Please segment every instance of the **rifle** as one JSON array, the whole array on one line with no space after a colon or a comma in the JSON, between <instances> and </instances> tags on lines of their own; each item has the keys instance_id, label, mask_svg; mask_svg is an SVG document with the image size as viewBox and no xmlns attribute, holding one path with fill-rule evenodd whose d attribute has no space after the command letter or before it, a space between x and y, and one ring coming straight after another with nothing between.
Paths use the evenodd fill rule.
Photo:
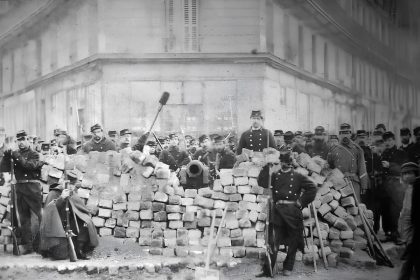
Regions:
<instances>
[{"instance_id":1,"label":"rifle","mask_svg":"<svg viewBox=\"0 0 420 280\"><path fill-rule=\"evenodd\" d=\"M192 156L190 152L187 147L187 143L183 129L181 127L181 133L183 137L185 145L185 148L188 154L188 156L191 162L192 160Z\"/></svg>"},{"instance_id":2,"label":"rifle","mask_svg":"<svg viewBox=\"0 0 420 280\"><path fill-rule=\"evenodd\" d=\"M273 269L272 264L271 255L273 251L271 247L272 239L272 234L270 225L270 221L272 208L272 196L271 183L272 173L271 165L269 165L268 185L269 191L269 197L267 200L267 214L265 226L265 251L267 260L268 270L271 278L272 276L273 278Z\"/></svg>"},{"instance_id":3,"label":"rifle","mask_svg":"<svg viewBox=\"0 0 420 280\"><path fill-rule=\"evenodd\" d=\"M72 237L76 236L72 231L70 225L70 212L69 205L70 207L69 199L67 196L66 201L65 207L66 215L66 229L65 229L67 241L68 241L68 246L70 262L74 262L77 261L77 256L75 250L74 244L72 238ZM64 187L64 189L67 189L67 185L68 181L66 179L63 183ZM74 222L77 223L77 221Z\"/></svg>"},{"instance_id":4,"label":"rifle","mask_svg":"<svg viewBox=\"0 0 420 280\"><path fill-rule=\"evenodd\" d=\"M20 222L20 218L17 208L16 210L17 206L16 189L15 191L16 184L16 180L14 172L14 161L12 157L11 162L11 201L10 210L11 216L10 221L11 219L11 225L7 227L11 232L12 236L13 246L13 255L19 256L21 254L20 251L17 240L16 233L16 229L21 226ZM17 227L15 224L15 214L16 215Z\"/></svg>"}]
</instances>

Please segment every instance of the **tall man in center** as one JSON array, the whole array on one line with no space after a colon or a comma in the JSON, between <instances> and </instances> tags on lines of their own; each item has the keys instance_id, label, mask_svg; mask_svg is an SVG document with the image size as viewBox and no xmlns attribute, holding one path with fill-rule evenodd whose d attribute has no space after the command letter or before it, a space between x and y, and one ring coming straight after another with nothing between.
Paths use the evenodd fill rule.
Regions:
<instances>
[{"instance_id":1,"label":"tall man in center","mask_svg":"<svg viewBox=\"0 0 420 280\"><path fill-rule=\"evenodd\" d=\"M262 152L264 148L270 147L274 148L276 147L273 135L269 130L264 128L263 125L264 118L262 113L259 109L255 111L252 111L250 118L251 122L251 128L243 133L240 138L237 150L237 155L242 154L243 147L244 148L254 151Z\"/></svg>"}]
</instances>

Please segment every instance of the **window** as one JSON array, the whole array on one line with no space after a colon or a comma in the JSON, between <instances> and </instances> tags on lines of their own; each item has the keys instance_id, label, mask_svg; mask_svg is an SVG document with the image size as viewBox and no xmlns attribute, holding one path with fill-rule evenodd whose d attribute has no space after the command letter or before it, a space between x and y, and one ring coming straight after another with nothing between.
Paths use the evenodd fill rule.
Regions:
<instances>
[{"instance_id":1,"label":"window","mask_svg":"<svg viewBox=\"0 0 420 280\"><path fill-rule=\"evenodd\" d=\"M198 25L197 21L198 13L197 8L199 0L184 0L184 51L198 51Z\"/></svg>"}]
</instances>

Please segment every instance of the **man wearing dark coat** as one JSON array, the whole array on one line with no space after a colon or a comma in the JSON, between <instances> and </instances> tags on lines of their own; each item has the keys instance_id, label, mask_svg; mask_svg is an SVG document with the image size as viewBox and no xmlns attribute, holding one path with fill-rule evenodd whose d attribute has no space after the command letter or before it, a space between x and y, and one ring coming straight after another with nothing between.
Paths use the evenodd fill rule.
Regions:
<instances>
[{"instance_id":1,"label":"man wearing dark coat","mask_svg":"<svg viewBox=\"0 0 420 280\"><path fill-rule=\"evenodd\" d=\"M251 128L243 133L240 138L238 146L236 153L238 155L242 154L242 149L245 148L254 151L262 152L264 148L270 147L275 148L275 143L274 138L271 132L267 129L263 128L263 116L261 110L252 111L250 118L251 122Z\"/></svg>"},{"instance_id":2,"label":"man wearing dark coat","mask_svg":"<svg viewBox=\"0 0 420 280\"><path fill-rule=\"evenodd\" d=\"M194 160L198 160L210 168L214 168L215 163L216 159L216 152L214 148L213 147L213 143L207 135L201 135L199 138L199 142L200 148L193 154L192 159Z\"/></svg>"},{"instance_id":3,"label":"man wearing dark coat","mask_svg":"<svg viewBox=\"0 0 420 280\"><path fill-rule=\"evenodd\" d=\"M68 243L65 230L67 223L66 202L68 201L70 213L70 227L74 235L72 238L76 253L78 259L88 259L86 254L93 250L98 244L98 239L95 227L91 219L91 216L82 199L77 195L76 190L75 181L72 179L67 189L63 189L63 184L58 184L58 180L50 185L50 191L46 199L44 209L44 215L40 229L40 252L43 257L49 257L58 260L69 258Z\"/></svg>"},{"instance_id":4,"label":"man wearing dark coat","mask_svg":"<svg viewBox=\"0 0 420 280\"><path fill-rule=\"evenodd\" d=\"M104 133L102 127L98 124L96 124L91 127L91 132L93 136L93 138L88 142L84 144L83 148L82 148L84 153L88 153L92 151L105 152L111 150L116 151L116 146L114 142L108 139L104 136Z\"/></svg>"},{"instance_id":5,"label":"man wearing dark coat","mask_svg":"<svg viewBox=\"0 0 420 280\"><path fill-rule=\"evenodd\" d=\"M4 152L4 156L0 165L0 172L11 172L11 167L12 161L16 182L17 213L20 215L21 227L18 229L22 240L22 244L25 248L25 254L29 254L38 248L37 240L38 232L32 232L32 230L37 230L39 225L32 225L31 218L31 211L35 214L38 220L38 224L41 220L42 200L42 188L39 182L40 176L40 170L44 163L39 159L39 154L31 149L27 134L23 129L16 134L16 138L19 149L14 151L8 149Z\"/></svg>"},{"instance_id":6,"label":"man wearing dark coat","mask_svg":"<svg viewBox=\"0 0 420 280\"><path fill-rule=\"evenodd\" d=\"M312 157L318 156L325 160L327 159L328 151L329 153L329 148L326 141L326 137L327 137L325 129L321 126L316 126L315 131L313 138L313 142L312 147L308 152L310 152L308 154Z\"/></svg>"},{"instance_id":7,"label":"man wearing dark coat","mask_svg":"<svg viewBox=\"0 0 420 280\"><path fill-rule=\"evenodd\" d=\"M171 170L175 171L183 166L187 165L190 161L190 158L187 152L183 150L180 150L179 145L179 140L178 136L174 133L173 133L169 135L170 140L168 149L163 150L159 156L159 160L169 166Z\"/></svg>"},{"instance_id":8,"label":"man wearing dark coat","mask_svg":"<svg viewBox=\"0 0 420 280\"><path fill-rule=\"evenodd\" d=\"M236 160L236 156L235 155L231 150L227 148L223 137L219 135L214 138L214 147L216 152L215 169L217 172L221 169L232 169L234 165Z\"/></svg>"},{"instance_id":9,"label":"man wearing dark coat","mask_svg":"<svg viewBox=\"0 0 420 280\"><path fill-rule=\"evenodd\" d=\"M400 149L407 153L409 152L409 150L413 144L410 140L411 140L411 132L409 128L401 128L400 131L401 144Z\"/></svg>"},{"instance_id":10,"label":"man wearing dark coat","mask_svg":"<svg viewBox=\"0 0 420 280\"><path fill-rule=\"evenodd\" d=\"M420 127L416 127L413 131L415 133L413 133L416 140L414 144L408 149L408 153L410 162L414 162L418 164L420 164Z\"/></svg>"},{"instance_id":11,"label":"man wearing dark coat","mask_svg":"<svg viewBox=\"0 0 420 280\"><path fill-rule=\"evenodd\" d=\"M403 200L405 191L405 187L400 180L401 167L404 163L408 162L408 158L407 154L396 146L394 133L388 131L383 134L383 138L386 148L381 157L384 173L384 192L385 196L382 201L384 204L384 218L382 223L385 234L386 232L386 237L383 242L392 241L397 244L401 243L398 230L398 221L400 212L402 208Z\"/></svg>"},{"instance_id":12,"label":"man wearing dark coat","mask_svg":"<svg viewBox=\"0 0 420 280\"><path fill-rule=\"evenodd\" d=\"M283 265L283 271L284 275L289 276L294 266L296 253L298 249L303 252L304 246L302 209L314 200L317 192L317 189L313 182L306 176L294 171L292 164L291 151L283 148L280 152L280 161L281 167L279 171L272 173L271 182L270 186L264 183L269 174L269 169L266 165L263 169L258 178L259 184L266 188L272 188L272 192L273 208L270 217L270 226L273 230L273 240L271 258L272 268L274 268L276 261L279 248L281 244L288 246L287 255ZM263 265L263 272L257 277L262 277L269 276L268 262Z\"/></svg>"}]
</instances>

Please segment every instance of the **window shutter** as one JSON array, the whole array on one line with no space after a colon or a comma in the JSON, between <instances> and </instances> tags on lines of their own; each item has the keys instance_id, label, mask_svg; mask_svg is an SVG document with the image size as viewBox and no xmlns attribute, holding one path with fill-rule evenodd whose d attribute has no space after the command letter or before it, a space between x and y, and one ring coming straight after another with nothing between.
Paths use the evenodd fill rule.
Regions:
<instances>
[{"instance_id":1,"label":"window shutter","mask_svg":"<svg viewBox=\"0 0 420 280\"><path fill-rule=\"evenodd\" d=\"M183 4L184 12L184 51L189 51L194 52L198 51L198 0L184 0L184 6Z\"/></svg>"}]
</instances>

